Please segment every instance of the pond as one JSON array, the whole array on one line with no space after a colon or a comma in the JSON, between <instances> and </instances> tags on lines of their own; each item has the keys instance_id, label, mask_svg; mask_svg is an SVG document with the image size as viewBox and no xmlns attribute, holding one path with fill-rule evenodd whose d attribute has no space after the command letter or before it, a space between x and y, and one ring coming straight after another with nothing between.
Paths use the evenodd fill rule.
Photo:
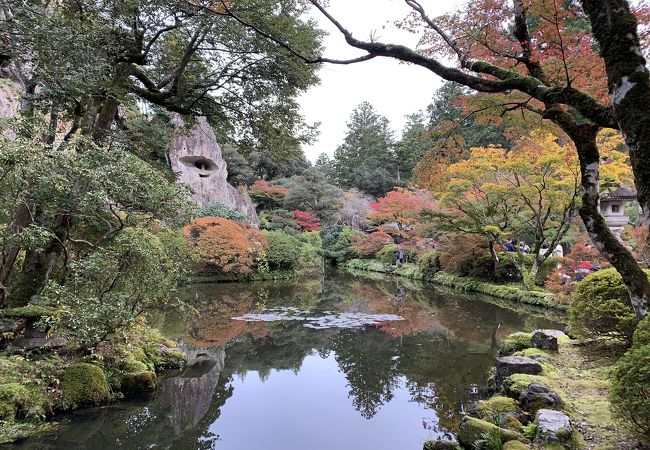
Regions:
<instances>
[{"instance_id":1,"label":"pond","mask_svg":"<svg viewBox=\"0 0 650 450\"><path fill-rule=\"evenodd\" d=\"M165 378L156 394L133 401L118 402L108 407L81 411L61 418L65 422L56 434L23 442L22 448L55 449L100 449L129 448L248 450L267 449L298 450L421 449L424 440L452 436L468 405L480 398L500 340L511 332L544 327L561 328L560 318L548 317L548 311L515 308L476 296L464 295L403 279L331 271L323 278L292 282L198 285L181 292L198 313L168 313L157 323L170 338L178 339L188 354L190 365L184 372Z\"/></svg>"}]
</instances>

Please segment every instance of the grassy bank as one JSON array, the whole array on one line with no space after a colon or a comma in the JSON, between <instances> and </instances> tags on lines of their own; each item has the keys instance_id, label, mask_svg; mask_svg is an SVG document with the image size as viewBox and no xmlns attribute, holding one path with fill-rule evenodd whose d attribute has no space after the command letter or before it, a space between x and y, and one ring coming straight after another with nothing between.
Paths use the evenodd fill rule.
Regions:
<instances>
[{"instance_id":1,"label":"grassy bank","mask_svg":"<svg viewBox=\"0 0 650 450\"><path fill-rule=\"evenodd\" d=\"M376 260L368 259L353 259L339 264L344 268L390 274L413 279L417 279L453 288L465 292L476 292L510 301L549 308L566 309L565 305L556 305L552 300L552 294L544 291L530 291L516 285L500 284L491 283L440 271L433 274L425 274L416 264L406 263L399 267L390 266Z\"/></svg>"}]
</instances>

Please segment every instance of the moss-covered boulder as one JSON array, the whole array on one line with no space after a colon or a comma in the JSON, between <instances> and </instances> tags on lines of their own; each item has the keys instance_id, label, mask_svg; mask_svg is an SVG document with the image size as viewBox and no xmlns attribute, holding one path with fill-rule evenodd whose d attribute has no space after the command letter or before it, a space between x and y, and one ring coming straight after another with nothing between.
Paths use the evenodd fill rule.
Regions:
<instances>
[{"instance_id":1,"label":"moss-covered boulder","mask_svg":"<svg viewBox=\"0 0 650 450\"><path fill-rule=\"evenodd\" d=\"M513 374L503 380L502 387L506 396L516 399L519 399L522 392L532 383L543 383L544 377L536 375L522 374Z\"/></svg>"},{"instance_id":2,"label":"moss-covered boulder","mask_svg":"<svg viewBox=\"0 0 650 450\"><path fill-rule=\"evenodd\" d=\"M152 364L155 368L158 371L183 368L186 364L187 358L185 354L177 350L172 349L160 344L151 344L143 348L144 353L146 356L146 360Z\"/></svg>"},{"instance_id":3,"label":"moss-covered boulder","mask_svg":"<svg viewBox=\"0 0 650 450\"><path fill-rule=\"evenodd\" d=\"M153 392L156 388L156 376L154 372L148 371L137 372L124 374L121 378L120 383L122 393L129 395Z\"/></svg>"},{"instance_id":4,"label":"moss-covered boulder","mask_svg":"<svg viewBox=\"0 0 650 450\"><path fill-rule=\"evenodd\" d=\"M529 450L531 447L519 441L509 441L504 444L503 445L502 450Z\"/></svg>"},{"instance_id":5,"label":"moss-covered boulder","mask_svg":"<svg viewBox=\"0 0 650 450\"><path fill-rule=\"evenodd\" d=\"M131 358L129 358L122 361L119 365L120 370L126 373L136 373L140 372L149 371L149 367L143 362L139 360Z\"/></svg>"},{"instance_id":6,"label":"moss-covered boulder","mask_svg":"<svg viewBox=\"0 0 650 450\"><path fill-rule=\"evenodd\" d=\"M423 450L455 450L459 448L458 442L454 441L446 440L439 439L434 441L426 441L423 446Z\"/></svg>"},{"instance_id":7,"label":"moss-covered boulder","mask_svg":"<svg viewBox=\"0 0 650 450\"><path fill-rule=\"evenodd\" d=\"M8 383L0 384L0 420L9 421L20 419L40 418L46 414L50 408L49 400L41 388L37 387L29 387L17 382L10 382Z\"/></svg>"},{"instance_id":8,"label":"moss-covered boulder","mask_svg":"<svg viewBox=\"0 0 650 450\"><path fill-rule=\"evenodd\" d=\"M511 398L503 396L496 396L486 400L480 401L473 406L469 412L470 415L490 422L500 427L515 431L519 431L522 425L522 422L526 422L526 417L519 407L517 401Z\"/></svg>"},{"instance_id":9,"label":"moss-covered boulder","mask_svg":"<svg viewBox=\"0 0 650 450\"><path fill-rule=\"evenodd\" d=\"M492 438L498 436L502 444L503 443L514 440L519 440L524 441L525 439L521 434L510 430L499 427L487 421L472 417L465 416L461 422L458 434L458 439L461 445L467 448L473 448L480 449L484 448L482 443Z\"/></svg>"},{"instance_id":10,"label":"moss-covered boulder","mask_svg":"<svg viewBox=\"0 0 650 450\"><path fill-rule=\"evenodd\" d=\"M87 363L78 363L72 365L65 370L61 380L61 402L64 409L72 409L76 408L103 404L108 401L110 392L108 382L104 373L101 368L95 365Z\"/></svg>"},{"instance_id":11,"label":"moss-covered boulder","mask_svg":"<svg viewBox=\"0 0 650 450\"><path fill-rule=\"evenodd\" d=\"M511 355L515 352L531 347L532 333L518 332L509 335L504 339L500 345L499 351L499 355L504 356Z\"/></svg>"}]
</instances>

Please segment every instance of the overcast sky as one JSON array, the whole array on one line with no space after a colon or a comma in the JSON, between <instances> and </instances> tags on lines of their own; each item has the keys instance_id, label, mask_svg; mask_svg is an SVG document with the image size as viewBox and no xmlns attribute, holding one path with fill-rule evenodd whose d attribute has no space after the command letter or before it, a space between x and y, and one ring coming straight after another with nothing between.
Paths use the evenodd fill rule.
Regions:
<instances>
[{"instance_id":1,"label":"overcast sky","mask_svg":"<svg viewBox=\"0 0 650 450\"><path fill-rule=\"evenodd\" d=\"M313 163L321 152L332 155L337 146L341 144L346 132L346 123L353 109L364 101L370 102L378 112L389 119L398 137L405 122L405 116L424 108L430 103L433 93L442 83L441 79L422 67L408 65L386 58L377 58L371 61L350 65L323 65L319 72L321 84L312 88L300 98L301 110L308 123L320 122L320 136L314 144L303 148L307 157ZM406 16L410 9L402 0L330 0L329 11L358 38L367 39L373 30L380 41L414 46L417 40L415 36L396 29L391 23ZM313 12L314 17L318 20L320 27L330 33L325 39L325 57L343 59L363 54L349 47L337 30L319 12ZM460 0L421 0L429 15L436 16L460 4Z\"/></svg>"}]
</instances>

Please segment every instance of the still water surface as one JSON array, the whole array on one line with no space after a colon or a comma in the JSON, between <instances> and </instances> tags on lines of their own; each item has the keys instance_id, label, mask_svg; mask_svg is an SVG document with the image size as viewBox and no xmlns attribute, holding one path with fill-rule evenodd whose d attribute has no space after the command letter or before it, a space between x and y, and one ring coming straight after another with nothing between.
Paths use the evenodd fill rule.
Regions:
<instances>
[{"instance_id":1,"label":"still water surface","mask_svg":"<svg viewBox=\"0 0 650 450\"><path fill-rule=\"evenodd\" d=\"M193 304L199 314L168 314L158 320L166 335L180 341L191 359L188 369L161 382L161 389L150 397L68 415L58 433L44 438L24 441L23 449L139 449L298 450L421 449L424 440L451 436L468 405L480 397L500 339L512 332L544 327L559 327L557 320L536 309L516 310L506 305L496 305L479 297L462 295L409 281L332 272L325 278L289 283L221 284L190 287L181 294Z\"/></svg>"}]
</instances>

